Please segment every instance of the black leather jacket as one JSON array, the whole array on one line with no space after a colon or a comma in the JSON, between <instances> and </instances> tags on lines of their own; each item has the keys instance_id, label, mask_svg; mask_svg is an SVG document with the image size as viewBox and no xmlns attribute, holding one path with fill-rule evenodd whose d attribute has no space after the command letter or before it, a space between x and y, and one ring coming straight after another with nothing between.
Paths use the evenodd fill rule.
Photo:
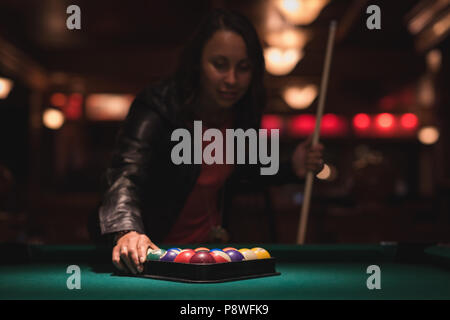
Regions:
<instances>
[{"instance_id":1,"label":"black leather jacket","mask_svg":"<svg viewBox=\"0 0 450 320\"><path fill-rule=\"evenodd\" d=\"M111 163L105 174L106 189L99 210L99 222L101 231L103 235L125 230L133 230L146 234L155 242L163 241L180 213L190 192L193 188L200 173L201 165L197 164L189 164L176 165L172 163L170 156L172 148L177 142L172 142L170 138L174 129L186 126L180 111L181 106L177 101L173 81L166 80L154 85L149 86L137 95L131 106L128 114L119 131ZM303 181L293 173L290 162L284 163L280 162L279 170L276 175L268 176L260 175L259 165L236 165L234 171L220 192L229 195L235 181L250 180L259 185L290 183L299 183Z\"/></svg>"}]
</instances>

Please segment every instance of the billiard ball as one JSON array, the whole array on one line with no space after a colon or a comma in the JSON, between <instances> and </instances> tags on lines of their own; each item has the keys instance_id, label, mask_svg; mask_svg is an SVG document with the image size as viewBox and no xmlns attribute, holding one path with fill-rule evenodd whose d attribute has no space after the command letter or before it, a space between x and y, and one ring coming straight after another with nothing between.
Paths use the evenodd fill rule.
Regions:
<instances>
[{"instance_id":1,"label":"billiard ball","mask_svg":"<svg viewBox=\"0 0 450 320\"><path fill-rule=\"evenodd\" d=\"M227 247L222 250L225 252L229 250L236 250L237 252L237 249L232 247Z\"/></svg>"},{"instance_id":2,"label":"billiard ball","mask_svg":"<svg viewBox=\"0 0 450 320\"><path fill-rule=\"evenodd\" d=\"M268 251L263 248L257 247L251 249L256 255L258 259L264 259L269 258L271 257Z\"/></svg>"},{"instance_id":3,"label":"billiard ball","mask_svg":"<svg viewBox=\"0 0 450 320\"><path fill-rule=\"evenodd\" d=\"M244 257L239 251L235 250L227 250L226 253L230 258L232 262L239 261L245 260L244 259Z\"/></svg>"},{"instance_id":4,"label":"billiard ball","mask_svg":"<svg viewBox=\"0 0 450 320\"><path fill-rule=\"evenodd\" d=\"M215 249L211 249L210 252L217 251L222 251L224 250L217 248L213 248Z\"/></svg>"},{"instance_id":5,"label":"billiard ball","mask_svg":"<svg viewBox=\"0 0 450 320\"><path fill-rule=\"evenodd\" d=\"M217 263L227 262L231 262L231 259L229 255L224 252L220 250L215 250L210 252L210 254L213 256Z\"/></svg>"},{"instance_id":6,"label":"billiard ball","mask_svg":"<svg viewBox=\"0 0 450 320\"><path fill-rule=\"evenodd\" d=\"M212 255L209 252L205 251L198 251L192 256L189 262L193 264L208 264L215 263L216 261Z\"/></svg>"},{"instance_id":7,"label":"billiard ball","mask_svg":"<svg viewBox=\"0 0 450 320\"><path fill-rule=\"evenodd\" d=\"M166 251L173 250L180 252L182 249L180 248L174 248L176 247L172 248L171 248Z\"/></svg>"},{"instance_id":8,"label":"billiard ball","mask_svg":"<svg viewBox=\"0 0 450 320\"><path fill-rule=\"evenodd\" d=\"M174 260L174 262L181 263L189 263L192 256L195 255L196 252L193 250L183 250L178 254Z\"/></svg>"},{"instance_id":9,"label":"billiard ball","mask_svg":"<svg viewBox=\"0 0 450 320\"><path fill-rule=\"evenodd\" d=\"M245 260L254 260L258 259L256 253L253 251L247 248L243 248L239 250L238 250L244 257Z\"/></svg>"},{"instance_id":10,"label":"billiard ball","mask_svg":"<svg viewBox=\"0 0 450 320\"><path fill-rule=\"evenodd\" d=\"M162 249L153 249L149 248L147 252L147 261L149 260L154 261L159 260L161 256L165 254L166 252L166 250Z\"/></svg>"},{"instance_id":11,"label":"billiard ball","mask_svg":"<svg viewBox=\"0 0 450 320\"><path fill-rule=\"evenodd\" d=\"M197 251L195 252L201 251L205 251L209 252L210 250L208 248L204 247L199 247L193 250Z\"/></svg>"},{"instance_id":12,"label":"billiard ball","mask_svg":"<svg viewBox=\"0 0 450 320\"><path fill-rule=\"evenodd\" d=\"M168 250L162 257L161 255L160 261L169 262L173 262L176 257L177 257L178 253L178 251L172 250Z\"/></svg>"}]
</instances>

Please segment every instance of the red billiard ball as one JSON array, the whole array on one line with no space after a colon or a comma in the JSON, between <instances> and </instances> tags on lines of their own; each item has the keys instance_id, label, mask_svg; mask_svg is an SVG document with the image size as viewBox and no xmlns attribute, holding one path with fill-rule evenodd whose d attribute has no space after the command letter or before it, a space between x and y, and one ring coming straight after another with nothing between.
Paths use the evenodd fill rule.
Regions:
<instances>
[{"instance_id":1,"label":"red billiard ball","mask_svg":"<svg viewBox=\"0 0 450 320\"><path fill-rule=\"evenodd\" d=\"M221 263L230 262L231 260L231 259L225 252L221 251L211 251L210 253L214 258L216 262L217 263Z\"/></svg>"},{"instance_id":2,"label":"red billiard ball","mask_svg":"<svg viewBox=\"0 0 450 320\"><path fill-rule=\"evenodd\" d=\"M216 262L214 258L209 252L203 251L198 251L192 256L189 262L193 264L207 264L214 263Z\"/></svg>"},{"instance_id":3,"label":"red billiard ball","mask_svg":"<svg viewBox=\"0 0 450 320\"><path fill-rule=\"evenodd\" d=\"M184 250L178 254L174 260L174 262L181 263L189 263L190 260L193 255L195 255L196 252L192 250Z\"/></svg>"},{"instance_id":4,"label":"red billiard ball","mask_svg":"<svg viewBox=\"0 0 450 320\"><path fill-rule=\"evenodd\" d=\"M196 252L192 249L184 249L180 251L180 253L187 252L187 251L190 252L194 253Z\"/></svg>"}]
</instances>

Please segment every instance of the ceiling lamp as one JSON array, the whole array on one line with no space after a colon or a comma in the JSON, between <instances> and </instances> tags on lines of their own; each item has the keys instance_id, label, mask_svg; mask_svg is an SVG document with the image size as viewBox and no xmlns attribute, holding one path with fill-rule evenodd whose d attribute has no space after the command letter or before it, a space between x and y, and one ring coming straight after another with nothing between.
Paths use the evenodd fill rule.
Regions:
<instances>
[{"instance_id":1,"label":"ceiling lamp","mask_svg":"<svg viewBox=\"0 0 450 320\"><path fill-rule=\"evenodd\" d=\"M423 144L430 145L436 143L439 138L439 131L436 127L432 126L428 126L421 128L418 133L418 137L419 141Z\"/></svg>"},{"instance_id":2,"label":"ceiling lamp","mask_svg":"<svg viewBox=\"0 0 450 320\"><path fill-rule=\"evenodd\" d=\"M134 98L134 95L124 94L90 94L86 100L86 113L87 119L94 121L122 121L126 116L129 110L131 104Z\"/></svg>"},{"instance_id":3,"label":"ceiling lamp","mask_svg":"<svg viewBox=\"0 0 450 320\"><path fill-rule=\"evenodd\" d=\"M0 99L6 99L8 96L12 88L13 84L14 83L10 80L5 78L0 78Z\"/></svg>"},{"instance_id":4,"label":"ceiling lamp","mask_svg":"<svg viewBox=\"0 0 450 320\"><path fill-rule=\"evenodd\" d=\"M323 8L328 4L329 0L276 0L276 4L279 9L283 15L290 23L298 25L308 25L312 23L319 15Z\"/></svg>"},{"instance_id":5,"label":"ceiling lamp","mask_svg":"<svg viewBox=\"0 0 450 320\"><path fill-rule=\"evenodd\" d=\"M429 70L433 72L437 72L440 68L442 63L442 54L440 50L436 49L434 49L427 53L426 58L427 66Z\"/></svg>"},{"instance_id":6,"label":"ceiling lamp","mask_svg":"<svg viewBox=\"0 0 450 320\"><path fill-rule=\"evenodd\" d=\"M299 49L304 48L306 44L309 39L309 34L305 30L301 30L296 28L291 28L289 27L282 30L278 31L269 32L267 36L266 35L266 40L269 46L287 49L290 48L295 48Z\"/></svg>"},{"instance_id":7,"label":"ceiling lamp","mask_svg":"<svg viewBox=\"0 0 450 320\"><path fill-rule=\"evenodd\" d=\"M283 49L276 47L269 47L264 50L264 55L266 64L266 68L268 72L274 75L285 75L290 73L296 66L303 56L303 52L301 50L293 48L289 49Z\"/></svg>"},{"instance_id":8,"label":"ceiling lamp","mask_svg":"<svg viewBox=\"0 0 450 320\"><path fill-rule=\"evenodd\" d=\"M65 118L63 113L59 110L51 108L50 108L46 110L45 110L42 117L43 123L47 128L54 130L60 129L64 123L65 122Z\"/></svg>"},{"instance_id":9,"label":"ceiling lamp","mask_svg":"<svg viewBox=\"0 0 450 320\"><path fill-rule=\"evenodd\" d=\"M296 109L304 109L311 105L311 104L315 99L317 97L318 89L316 85L309 84L305 86L292 86L285 89L283 93L283 99L291 108Z\"/></svg>"}]
</instances>

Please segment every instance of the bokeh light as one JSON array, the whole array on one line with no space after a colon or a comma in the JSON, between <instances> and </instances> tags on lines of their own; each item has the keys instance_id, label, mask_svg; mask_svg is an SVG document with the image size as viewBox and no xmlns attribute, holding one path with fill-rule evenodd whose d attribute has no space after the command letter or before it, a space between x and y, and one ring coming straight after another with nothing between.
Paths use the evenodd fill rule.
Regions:
<instances>
[{"instance_id":1,"label":"bokeh light","mask_svg":"<svg viewBox=\"0 0 450 320\"><path fill-rule=\"evenodd\" d=\"M52 109L48 108L50 109L45 110L42 117L43 123L47 128L54 130L60 129L64 123L65 119L64 114L60 111L56 109Z\"/></svg>"},{"instance_id":2,"label":"bokeh light","mask_svg":"<svg viewBox=\"0 0 450 320\"><path fill-rule=\"evenodd\" d=\"M420 142L424 144L429 145L433 144L437 142L439 138L439 131L436 127L432 126L427 126L422 128L421 128L418 133L418 138Z\"/></svg>"},{"instance_id":3,"label":"bokeh light","mask_svg":"<svg viewBox=\"0 0 450 320\"><path fill-rule=\"evenodd\" d=\"M53 106L62 108L67 102L67 98L65 94L61 93L55 93L51 95L50 100L51 105Z\"/></svg>"},{"instance_id":4,"label":"bokeh light","mask_svg":"<svg viewBox=\"0 0 450 320\"><path fill-rule=\"evenodd\" d=\"M303 52L301 50L293 48L285 50L277 47L269 47L264 50L264 55L266 63L266 68L268 72L274 75L284 75L288 74L292 71L303 56Z\"/></svg>"},{"instance_id":5,"label":"bokeh light","mask_svg":"<svg viewBox=\"0 0 450 320\"><path fill-rule=\"evenodd\" d=\"M318 90L317 86L311 84L302 87L300 86L291 86L284 90L283 95L284 100L291 108L296 109L304 109L311 105L317 96Z\"/></svg>"},{"instance_id":6,"label":"bokeh light","mask_svg":"<svg viewBox=\"0 0 450 320\"><path fill-rule=\"evenodd\" d=\"M0 78L0 99L6 99L12 89L13 85L13 81L12 81L9 79L4 78Z\"/></svg>"},{"instance_id":7,"label":"bokeh light","mask_svg":"<svg viewBox=\"0 0 450 320\"><path fill-rule=\"evenodd\" d=\"M363 130L364 129L368 129L370 126L371 122L371 118L367 114L363 113L359 113L353 117L353 126L357 129Z\"/></svg>"},{"instance_id":8,"label":"bokeh light","mask_svg":"<svg viewBox=\"0 0 450 320\"><path fill-rule=\"evenodd\" d=\"M413 129L417 127L418 123L418 119L416 115L411 113L406 113L401 116L400 121L401 126L406 129Z\"/></svg>"},{"instance_id":9,"label":"bokeh light","mask_svg":"<svg viewBox=\"0 0 450 320\"><path fill-rule=\"evenodd\" d=\"M376 116L375 122L378 128L383 129L389 129L393 128L395 120L395 119L392 114L387 113L383 113Z\"/></svg>"}]
</instances>

